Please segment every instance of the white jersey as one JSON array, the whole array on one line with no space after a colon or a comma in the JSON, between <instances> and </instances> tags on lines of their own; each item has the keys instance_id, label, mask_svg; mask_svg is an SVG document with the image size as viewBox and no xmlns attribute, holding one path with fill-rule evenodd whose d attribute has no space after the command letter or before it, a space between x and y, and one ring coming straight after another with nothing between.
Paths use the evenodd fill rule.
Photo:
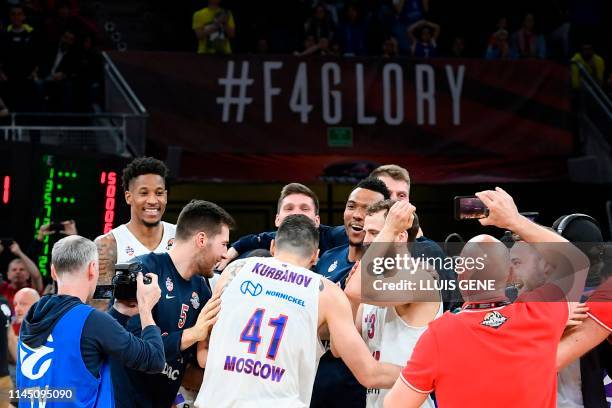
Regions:
<instances>
[{"instance_id":1,"label":"white jersey","mask_svg":"<svg viewBox=\"0 0 612 408\"><path fill-rule=\"evenodd\" d=\"M195 403L197 408L254 407L309 407L314 381L319 359L323 352L322 345L318 338L318 311L320 276L312 271L285 263L273 258L249 258L223 292L221 308L218 319L212 331L203 382Z\"/></svg>"},{"instance_id":2,"label":"white jersey","mask_svg":"<svg viewBox=\"0 0 612 408\"><path fill-rule=\"evenodd\" d=\"M159 253L166 252L170 249L174 242L176 230L176 225L161 221L163 228L163 233L162 238L157 248L152 251L143 245L129 230L125 223L110 231L112 232L116 242L117 252L117 263L125 263L137 256L144 255L152 252Z\"/></svg>"},{"instance_id":3,"label":"white jersey","mask_svg":"<svg viewBox=\"0 0 612 408\"><path fill-rule=\"evenodd\" d=\"M408 325L397 313L395 307L381 307L363 304L362 327L362 336L374 358L380 361L405 366L410 357L419 338L426 330L428 326L416 327ZM389 390L386 389L367 389L366 408L382 408L384 399ZM433 401L429 395L421 407L426 408L436 408ZM435 318L441 317L443 309L441 301Z\"/></svg>"}]
</instances>

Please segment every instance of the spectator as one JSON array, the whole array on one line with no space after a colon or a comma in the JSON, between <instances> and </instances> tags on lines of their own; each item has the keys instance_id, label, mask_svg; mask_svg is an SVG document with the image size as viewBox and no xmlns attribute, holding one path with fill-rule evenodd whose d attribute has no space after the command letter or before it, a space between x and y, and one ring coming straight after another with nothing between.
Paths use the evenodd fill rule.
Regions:
<instances>
[{"instance_id":1,"label":"spectator","mask_svg":"<svg viewBox=\"0 0 612 408\"><path fill-rule=\"evenodd\" d=\"M10 328L11 311L4 298L0 297L0 408L9 408L13 406L9 403L10 393L14 388L10 375L9 361L9 357L14 357L14 352L16 348L16 339Z\"/></svg>"},{"instance_id":2,"label":"spectator","mask_svg":"<svg viewBox=\"0 0 612 408\"><path fill-rule=\"evenodd\" d=\"M343 55L343 49L341 45L336 41L332 41L328 51L327 55L335 57L342 57Z\"/></svg>"},{"instance_id":3,"label":"spectator","mask_svg":"<svg viewBox=\"0 0 612 408\"><path fill-rule=\"evenodd\" d=\"M12 328L14 332L18 337L19 331L23 320L27 314L31 306L35 303L40 299L40 295L35 289L25 287L17 291L14 297L13 304L14 309L15 313L15 318L12 324Z\"/></svg>"},{"instance_id":4,"label":"spectator","mask_svg":"<svg viewBox=\"0 0 612 408\"><path fill-rule=\"evenodd\" d=\"M334 25L328 14L326 7L321 4L317 4L314 9L312 17L305 23L305 36L313 36L315 43L320 43L321 38L324 38L328 40L332 38L334 34Z\"/></svg>"},{"instance_id":5,"label":"spectator","mask_svg":"<svg viewBox=\"0 0 612 408\"><path fill-rule=\"evenodd\" d=\"M198 54L231 54L232 52L230 41L235 35L235 22L231 12L220 7L221 0L209 0L208 6L194 13L192 27L198 40Z\"/></svg>"},{"instance_id":6,"label":"spectator","mask_svg":"<svg viewBox=\"0 0 612 408\"><path fill-rule=\"evenodd\" d=\"M517 56L514 50L510 47L508 39L508 32L505 30L498 30L495 34L495 45L489 45L486 51L485 55L485 59L489 60L500 59L516 59Z\"/></svg>"},{"instance_id":7,"label":"spectator","mask_svg":"<svg viewBox=\"0 0 612 408\"><path fill-rule=\"evenodd\" d=\"M22 288L15 294L13 307L15 311L15 315L8 334L8 340L9 355L11 358L8 367L9 372L12 382L15 383L16 372L17 340L23 319L24 319L32 305L40 299L39 293L35 290L31 288Z\"/></svg>"},{"instance_id":8,"label":"spectator","mask_svg":"<svg viewBox=\"0 0 612 408\"><path fill-rule=\"evenodd\" d=\"M43 289L43 284L42 277L39 270L29 257L22 252L17 242L13 241L9 249L17 258L12 260L9 264L6 278L8 281L0 284L0 295L5 297L10 305L14 305L14 297L17 291L23 288L28 287L32 288L41 293ZM4 249L0 243L0 253Z\"/></svg>"},{"instance_id":9,"label":"spectator","mask_svg":"<svg viewBox=\"0 0 612 408\"><path fill-rule=\"evenodd\" d=\"M365 24L360 19L357 8L354 4L350 4L346 7L345 14L345 19L338 28L337 33L337 40L345 55L350 56L358 56L366 54L366 35Z\"/></svg>"},{"instance_id":10,"label":"spectator","mask_svg":"<svg viewBox=\"0 0 612 408\"><path fill-rule=\"evenodd\" d=\"M458 36L453 38L453 44L450 51L449 57L456 58L465 58L464 51L465 53L465 40L461 37Z\"/></svg>"},{"instance_id":11,"label":"spectator","mask_svg":"<svg viewBox=\"0 0 612 408\"><path fill-rule=\"evenodd\" d=\"M84 36L82 43L82 48L79 53L79 58L75 81L75 95L76 101L75 106L79 109L88 110L92 103L101 101L102 96L103 70L103 57L99 50L96 48L94 36L88 34Z\"/></svg>"},{"instance_id":12,"label":"spectator","mask_svg":"<svg viewBox=\"0 0 612 408\"><path fill-rule=\"evenodd\" d=\"M74 21L71 15L71 11L69 3L66 1L60 1L53 5L56 6L52 9L53 15L48 16L44 25L44 42L49 47L54 47L59 43L64 32L69 29L74 25Z\"/></svg>"},{"instance_id":13,"label":"spectator","mask_svg":"<svg viewBox=\"0 0 612 408\"><path fill-rule=\"evenodd\" d=\"M9 20L10 22L3 36L3 40L0 46L0 59L2 63L4 76L8 81L8 96L7 101L14 111L23 111L34 110L36 105L34 100L35 92L32 80L36 72L36 48L34 34L34 28L26 23L26 15L23 7L17 5L10 8Z\"/></svg>"},{"instance_id":14,"label":"spectator","mask_svg":"<svg viewBox=\"0 0 612 408\"><path fill-rule=\"evenodd\" d=\"M385 39L382 45L382 57L385 58L395 58L399 56L399 49L397 40L393 37L387 37L389 38Z\"/></svg>"},{"instance_id":15,"label":"spectator","mask_svg":"<svg viewBox=\"0 0 612 408\"><path fill-rule=\"evenodd\" d=\"M544 37L538 34L534 31L535 21L533 14L527 14L524 19L522 28L515 33L513 37L513 46L520 58L539 58L543 59L546 58L546 43Z\"/></svg>"},{"instance_id":16,"label":"spectator","mask_svg":"<svg viewBox=\"0 0 612 408\"><path fill-rule=\"evenodd\" d=\"M435 57L437 54L437 42L440 32L440 27L436 24L425 20L421 20L411 25L408 30L408 36L411 41L411 51L413 57L424 58ZM415 33L418 29L420 31L416 36Z\"/></svg>"},{"instance_id":17,"label":"spectator","mask_svg":"<svg viewBox=\"0 0 612 408\"><path fill-rule=\"evenodd\" d=\"M587 72L599 85L603 85L604 74L605 70L605 63L602 57L596 54L591 43L586 43L581 46L581 51L575 54L571 59L572 65L572 85L574 89L578 89L581 85L579 68L577 66L579 63Z\"/></svg>"},{"instance_id":18,"label":"spectator","mask_svg":"<svg viewBox=\"0 0 612 408\"><path fill-rule=\"evenodd\" d=\"M392 3L395 14L395 22L393 23L392 30L394 36L398 41L399 49L402 54L408 54L412 44L408 40L406 36L407 29L414 23L424 19L429 7L429 0L393 0Z\"/></svg>"},{"instance_id":19,"label":"spectator","mask_svg":"<svg viewBox=\"0 0 612 408\"><path fill-rule=\"evenodd\" d=\"M380 5L378 0L367 0L361 10L363 10L362 14L364 18L366 29L366 44L368 55L379 55L381 49L381 45L388 37L392 35L392 28L395 21L395 17L393 7L385 4Z\"/></svg>"},{"instance_id":20,"label":"spectator","mask_svg":"<svg viewBox=\"0 0 612 408\"><path fill-rule=\"evenodd\" d=\"M40 78L37 81L39 91L43 93L51 109L68 112L72 110L73 106L72 99L72 81L76 75L79 65L79 57L75 47L76 36L72 30L66 29L62 35L57 48L52 50L45 58L41 64Z\"/></svg>"},{"instance_id":21,"label":"spectator","mask_svg":"<svg viewBox=\"0 0 612 408\"><path fill-rule=\"evenodd\" d=\"M488 45L488 46L492 46L496 44L496 33L500 30L504 30L508 31L508 21L507 17L503 16L498 19L498 21L496 25L496 30L489 36Z\"/></svg>"},{"instance_id":22,"label":"spectator","mask_svg":"<svg viewBox=\"0 0 612 408\"><path fill-rule=\"evenodd\" d=\"M75 220L68 220L60 222L62 223L64 229L60 231L53 230L53 224L45 224L41 225L38 231L35 239L34 239L27 252L34 259L42 253L44 243L49 241L49 237L54 234L69 235L76 235L78 232L76 226Z\"/></svg>"}]
</instances>

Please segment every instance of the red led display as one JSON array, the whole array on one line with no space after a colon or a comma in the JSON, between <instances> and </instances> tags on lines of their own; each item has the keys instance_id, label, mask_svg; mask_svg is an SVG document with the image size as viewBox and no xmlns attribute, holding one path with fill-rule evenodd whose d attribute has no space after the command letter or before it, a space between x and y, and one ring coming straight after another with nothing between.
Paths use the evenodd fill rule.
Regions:
<instances>
[{"instance_id":1,"label":"red led display","mask_svg":"<svg viewBox=\"0 0 612 408\"><path fill-rule=\"evenodd\" d=\"M8 203L10 199L10 180L11 182L10 176L6 175L8 176L4 176L3 185L3 189L2 200L3 204L8 204Z\"/></svg>"},{"instance_id":2,"label":"red led display","mask_svg":"<svg viewBox=\"0 0 612 408\"><path fill-rule=\"evenodd\" d=\"M112 230L115 217L116 197L116 186L117 176L116 172L110 171L112 172L102 172L101 174L100 181L102 185L106 185L105 196L105 203L104 226L103 233L106 234Z\"/></svg>"}]
</instances>

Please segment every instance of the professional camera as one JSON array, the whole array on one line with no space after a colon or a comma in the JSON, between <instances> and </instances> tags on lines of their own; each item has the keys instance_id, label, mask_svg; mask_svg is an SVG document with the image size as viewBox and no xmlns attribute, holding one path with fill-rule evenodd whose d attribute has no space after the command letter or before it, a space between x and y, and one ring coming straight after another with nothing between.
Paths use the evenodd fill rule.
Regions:
<instances>
[{"instance_id":1,"label":"professional camera","mask_svg":"<svg viewBox=\"0 0 612 408\"><path fill-rule=\"evenodd\" d=\"M136 299L137 284L136 277L139 272L145 273L143 265L138 262L134 262L130 263L115 264L115 274L112 279L113 295L116 299L123 300L129 300ZM151 283L151 278L143 275L143 282L147 284Z\"/></svg>"},{"instance_id":2,"label":"professional camera","mask_svg":"<svg viewBox=\"0 0 612 408\"><path fill-rule=\"evenodd\" d=\"M112 285L97 285L93 298L96 299L107 299L114 298L120 300L136 300L137 284L136 276L140 272L145 273L143 265L139 262L132 262L128 263L122 263L116 264L114 268L115 274L112 279ZM146 285L151 283L151 278L143 275L143 281Z\"/></svg>"}]
</instances>

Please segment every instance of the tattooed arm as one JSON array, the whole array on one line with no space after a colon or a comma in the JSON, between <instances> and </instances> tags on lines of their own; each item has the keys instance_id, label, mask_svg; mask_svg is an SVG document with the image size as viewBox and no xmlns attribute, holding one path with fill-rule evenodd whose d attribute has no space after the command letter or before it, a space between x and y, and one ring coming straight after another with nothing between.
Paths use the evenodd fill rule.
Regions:
<instances>
[{"instance_id":1,"label":"tattooed arm","mask_svg":"<svg viewBox=\"0 0 612 408\"><path fill-rule=\"evenodd\" d=\"M117 261L117 248L116 241L112 233L108 233L108 234L100 236L94 240L97 246L99 261L99 272L98 285L106 285L111 284L112 278L114 275L114 266ZM96 308L105 311L108 305L108 300L91 300L90 304Z\"/></svg>"},{"instance_id":2,"label":"tattooed arm","mask_svg":"<svg viewBox=\"0 0 612 408\"><path fill-rule=\"evenodd\" d=\"M222 274L215 286L214 294L221 294L227 285L229 284L244 265L249 258L243 258L235 261L231 263L224 269Z\"/></svg>"}]
</instances>

